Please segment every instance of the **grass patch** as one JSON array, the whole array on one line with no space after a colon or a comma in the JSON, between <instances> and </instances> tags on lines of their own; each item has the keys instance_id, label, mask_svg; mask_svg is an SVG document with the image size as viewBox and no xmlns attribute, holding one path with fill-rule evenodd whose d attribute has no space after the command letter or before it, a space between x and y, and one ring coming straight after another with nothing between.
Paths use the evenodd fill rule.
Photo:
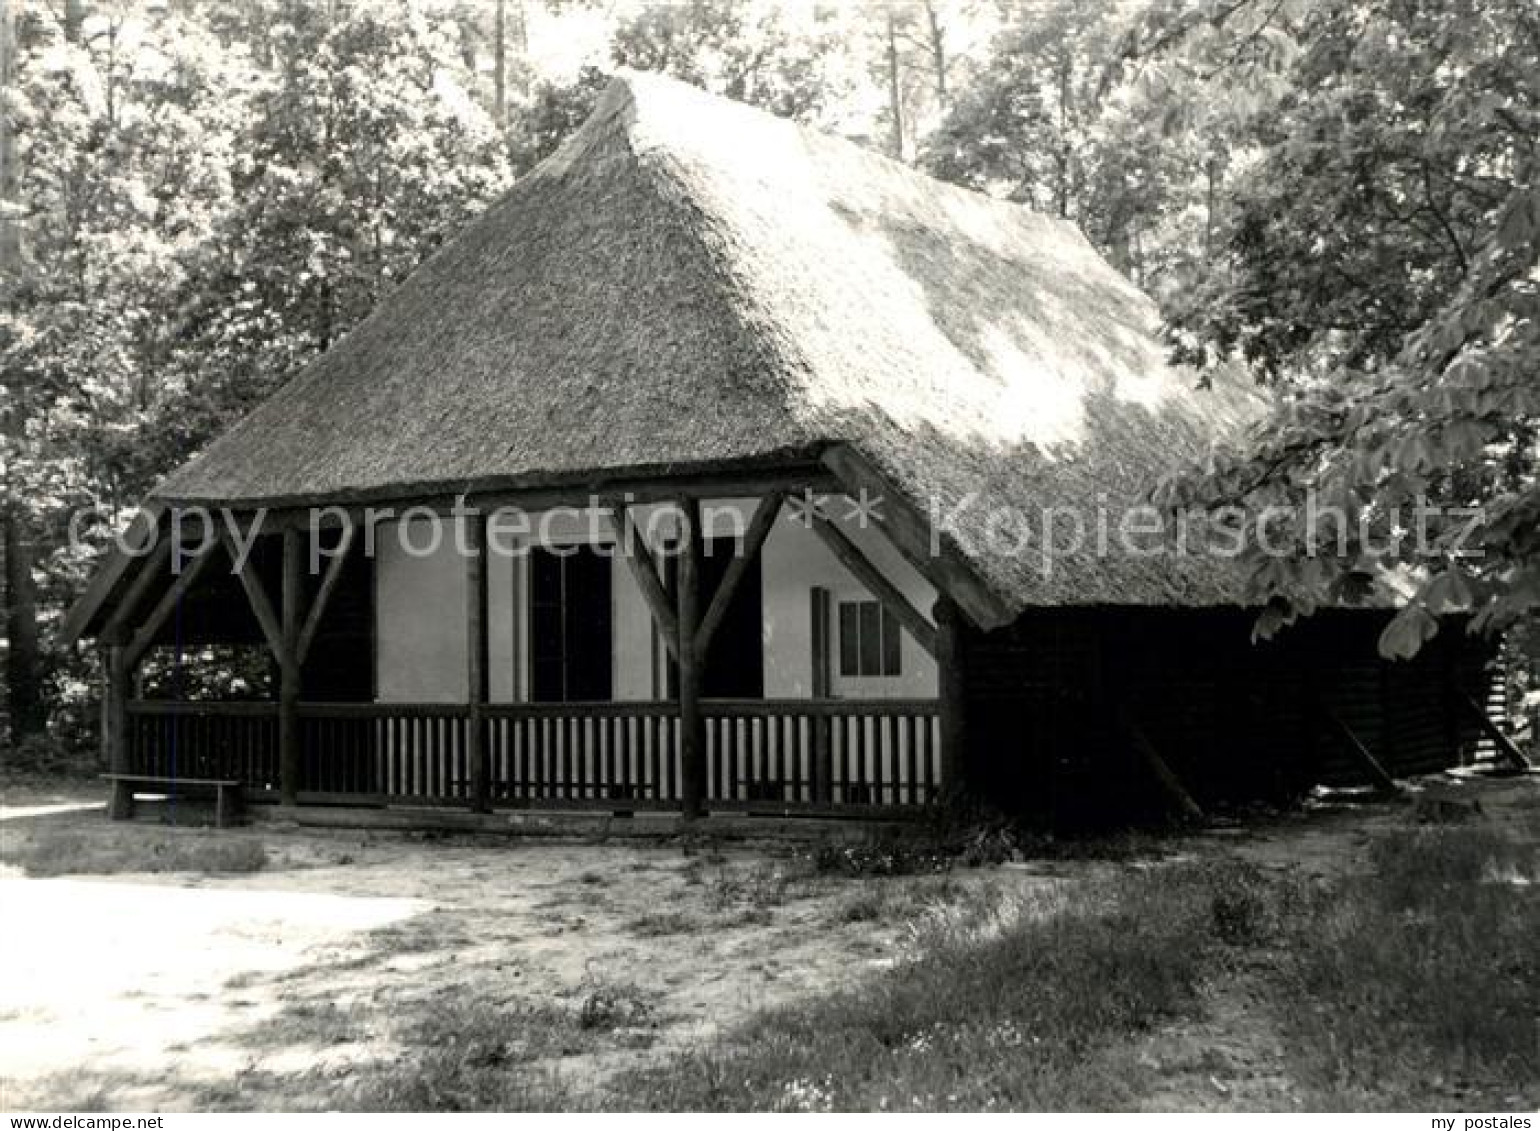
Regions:
<instances>
[{"instance_id":1,"label":"grass patch","mask_svg":"<svg viewBox=\"0 0 1540 1131\"><path fill-rule=\"evenodd\" d=\"M591 973L584 983L581 1000L577 1013L577 1023L580 1030L587 1032L645 1028L654 1022L654 1011L651 999L634 985L610 980Z\"/></svg>"},{"instance_id":2,"label":"grass patch","mask_svg":"<svg viewBox=\"0 0 1540 1131\"><path fill-rule=\"evenodd\" d=\"M581 986L575 1008L518 1000L501 1003L447 1000L397 1026L392 1036L401 1051L394 1059L353 1066L336 1086L337 1100L350 1109L369 1111L459 1111L562 1110L577 1102L552 1066L561 1060L617 1048L642 1048L653 1043L656 1019L651 999L634 986L591 976Z\"/></svg>"},{"instance_id":3,"label":"grass patch","mask_svg":"<svg viewBox=\"0 0 1540 1131\"><path fill-rule=\"evenodd\" d=\"M1334 1108L1389 1108L1432 1110L1442 1098L1470 1108L1497 1108L1521 1099L1531 1110L1540 1099L1540 1063L1535 1056L1535 1018L1540 1015L1540 874L1535 851L1484 825L1407 829L1376 839L1370 846L1371 871L1318 894L1291 939L1284 991L1301 1005L1281 1014L1296 1072L1313 1088L1319 1103Z\"/></svg>"},{"instance_id":4,"label":"grass patch","mask_svg":"<svg viewBox=\"0 0 1540 1131\"><path fill-rule=\"evenodd\" d=\"M86 832L73 829L39 830L17 845L7 844L3 863L23 868L29 876L44 877L77 874L155 873L175 872L228 873L249 873L262 870L269 860L263 842L248 837L151 835L137 829L115 834Z\"/></svg>"},{"instance_id":5,"label":"grass patch","mask_svg":"<svg viewBox=\"0 0 1540 1131\"><path fill-rule=\"evenodd\" d=\"M291 1000L286 1002L277 1015L244 1038L244 1043L250 1046L269 1049L276 1045L318 1047L342 1044L365 1039L369 1035L362 1011L327 1000Z\"/></svg>"},{"instance_id":6,"label":"grass patch","mask_svg":"<svg viewBox=\"0 0 1540 1131\"><path fill-rule=\"evenodd\" d=\"M852 889L833 905L831 917L835 923L903 923L922 922L938 916L946 917L955 926L983 921L999 906L1001 893L996 882L963 883L949 874L916 878L867 878L853 884Z\"/></svg>"},{"instance_id":7,"label":"grass patch","mask_svg":"<svg viewBox=\"0 0 1540 1131\"><path fill-rule=\"evenodd\" d=\"M602 1102L619 1109L704 1110L962 1110L1120 1107L1133 1102L1139 1071L1128 1054L1128 1039L1189 1008L1208 957L1221 946L1213 930L1213 896L1225 884L1223 868L1184 866L1131 874L1053 898L1049 906L1000 908L981 918L975 908L926 920L912 961L831 997L769 1013L717 1044L664 1067L631 1073L612 1083Z\"/></svg>"},{"instance_id":8,"label":"grass patch","mask_svg":"<svg viewBox=\"0 0 1540 1131\"><path fill-rule=\"evenodd\" d=\"M638 937L649 938L692 933L702 927L701 921L690 915L680 912L669 911L648 913L635 918L626 925L627 932Z\"/></svg>"},{"instance_id":9,"label":"grass patch","mask_svg":"<svg viewBox=\"0 0 1540 1131\"><path fill-rule=\"evenodd\" d=\"M595 1047L595 1031L581 1026L575 1012L527 1002L467 1003L445 1000L395 1033L402 1052L394 1060L352 1067L338 1084L339 1099L348 1109L368 1111L439 1111L546 1110L564 1107L567 1093L559 1077L536 1062L589 1052Z\"/></svg>"},{"instance_id":10,"label":"grass patch","mask_svg":"<svg viewBox=\"0 0 1540 1131\"><path fill-rule=\"evenodd\" d=\"M749 923L769 922L771 910L806 892L809 869L800 861L760 862L747 866L739 866L726 862L718 863L705 882L705 903L711 911L730 914L731 920Z\"/></svg>"}]
</instances>

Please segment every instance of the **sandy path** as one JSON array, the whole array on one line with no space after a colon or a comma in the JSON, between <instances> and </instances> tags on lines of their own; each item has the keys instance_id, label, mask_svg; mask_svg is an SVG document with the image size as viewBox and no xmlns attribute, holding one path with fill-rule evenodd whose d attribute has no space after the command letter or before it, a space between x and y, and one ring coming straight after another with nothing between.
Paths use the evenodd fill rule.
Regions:
<instances>
[{"instance_id":1,"label":"sandy path","mask_svg":"<svg viewBox=\"0 0 1540 1131\"><path fill-rule=\"evenodd\" d=\"M554 1067L589 1079L701 1039L765 1007L824 989L894 960L910 935L905 920L849 922L842 910L854 884L815 877L795 860L742 850L726 857L686 856L679 847L503 842L471 844L290 832L167 830L145 824L131 827L143 837L263 837L275 861L269 871L215 878L182 874L34 879L0 868L0 1108L276 1108L324 1100L324 1080L313 1097L295 1091L296 1074L394 1055L393 1024L438 1000L479 1001L501 1009L522 1001L571 1011L602 987L644 1004L648 1032L597 1057L586 1052ZM67 818L75 831L103 828L99 813ZM972 873L949 884L999 884L999 873ZM1012 885L1054 882L1021 870Z\"/></svg>"},{"instance_id":2,"label":"sandy path","mask_svg":"<svg viewBox=\"0 0 1540 1131\"><path fill-rule=\"evenodd\" d=\"M180 874L32 879L0 864L0 1102L3 1109L282 1109L325 1104L358 1062L388 1061L401 1052L399 1024L450 1002L516 1015L528 1005L571 1016L598 992L639 1003L644 1021L582 1048L542 1051L540 1065L590 1088L612 1071L689 1046L770 1006L846 985L902 956L918 921L937 907L1035 896L1116 865L1066 862L890 880L849 881L815 876L782 845L699 856L675 846L503 840L469 842L417 837L245 829L225 832L114 824L86 811L0 822L0 861L6 844L51 828L86 837L190 838L198 844L248 837L266 844L270 867L257 873L211 877ZM1166 1086L1151 1102L1170 1107L1291 1106L1287 1082L1276 1077L1276 1041L1241 978L1215 992L1200 1013L1150 1037L1140 1054L1156 1059ZM1263 866L1327 874L1357 865L1369 829L1406 819L1404 808L1384 807L1290 819L1164 842L1171 854L1237 853ZM1481 786L1482 803L1492 816L1535 824L1540 786L1534 779ZM891 898L879 914L854 913L853 902L884 890Z\"/></svg>"}]
</instances>

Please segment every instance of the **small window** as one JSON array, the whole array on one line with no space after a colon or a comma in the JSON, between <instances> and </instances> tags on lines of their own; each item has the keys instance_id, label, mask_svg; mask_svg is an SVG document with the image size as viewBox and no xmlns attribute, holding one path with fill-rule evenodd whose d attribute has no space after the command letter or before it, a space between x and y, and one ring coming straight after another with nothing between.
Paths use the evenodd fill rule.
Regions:
<instances>
[{"instance_id":1,"label":"small window","mask_svg":"<svg viewBox=\"0 0 1540 1131\"><path fill-rule=\"evenodd\" d=\"M844 677L867 677L896 676L900 674L899 624L896 617L876 600L843 602L839 603L839 654L840 674Z\"/></svg>"}]
</instances>

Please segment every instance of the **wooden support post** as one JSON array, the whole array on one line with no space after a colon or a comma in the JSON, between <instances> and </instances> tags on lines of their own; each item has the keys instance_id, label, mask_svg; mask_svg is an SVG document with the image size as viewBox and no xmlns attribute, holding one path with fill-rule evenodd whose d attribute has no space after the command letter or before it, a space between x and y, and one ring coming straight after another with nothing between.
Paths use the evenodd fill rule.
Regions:
<instances>
[{"instance_id":1,"label":"wooden support post","mask_svg":"<svg viewBox=\"0 0 1540 1131\"><path fill-rule=\"evenodd\" d=\"M1337 713L1324 703L1320 703L1319 708L1334 731L1342 740L1345 747L1354 754L1380 792L1388 794L1400 793L1400 787L1357 735Z\"/></svg>"},{"instance_id":2,"label":"wooden support post","mask_svg":"<svg viewBox=\"0 0 1540 1131\"><path fill-rule=\"evenodd\" d=\"M127 708L131 672L124 646L119 642L110 642L105 646L103 659L106 669L105 740L108 769L112 774L128 774L130 770L128 741ZM109 805L109 817L116 820L131 817L133 808L132 791L120 780L114 780Z\"/></svg>"},{"instance_id":3,"label":"wooden support post","mask_svg":"<svg viewBox=\"0 0 1540 1131\"><path fill-rule=\"evenodd\" d=\"M1460 697L1464 706L1482 730L1492 739L1498 750L1514 769L1524 774L1531 770L1531 763L1517 745L1473 698L1462 694Z\"/></svg>"},{"instance_id":4,"label":"wooden support post","mask_svg":"<svg viewBox=\"0 0 1540 1131\"><path fill-rule=\"evenodd\" d=\"M470 775L471 809L476 812L490 812L490 752L486 738L485 709L489 696L488 564L486 558L486 516L479 512L465 517L467 557L466 570L467 675L468 704L467 756Z\"/></svg>"},{"instance_id":5,"label":"wooden support post","mask_svg":"<svg viewBox=\"0 0 1540 1131\"><path fill-rule=\"evenodd\" d=\"M283 533L281 616L279 667L280 671L279 702L279 769L281 802L287 806L296 805L301 773L301 759L298 706L300 696L301 668L298 652L302 621L303 583L303 549L299 529L286 529Z\"/></svg>"},{"instance_id":6,"label":"wooden support post","mask_svg":"<svg viewBox=\"0 0 1540 1131\"><path fill-rule=\"evenodd\" d=\"M956 799L969 791L967 749L965 665L961 644L962 616L957 604L948 596L943 594L936 599L933 611L935 623L935 655L938 672L941 795Z\"/></svg>"},{"instance_id":7,"label":"wooden support post","mask_svg":"<svg viewBox=\"0 0 1540 1131\"><path fill-rule=\"evenodd\" d=\"M706 774L706 736L700 700L702 684L701 655L697 645L697 635L700 619L700 574L702 550L699 501L692 497L678 501L682 522L679 552L676 628L678 633L675 652L678 668L682 810L685 818L692 819L702 816Z\"/></svg>"},{"instance_id":8,"label":"wooden support post","mask_svg":"<svg viewBox=\"0 0 1540 1131\"><path fill-rule=\"evenodd\" d=\"M810 616L811 662L811 694L814 699L829 699L832 694L832 604L830 591L823 587L814 587L811 592ZM812 800L818 804L832 804L832 722L829 716L820 713L812 715L809 720L812 736L812 760L810 768Z\"/></svg>"}]
</instances>

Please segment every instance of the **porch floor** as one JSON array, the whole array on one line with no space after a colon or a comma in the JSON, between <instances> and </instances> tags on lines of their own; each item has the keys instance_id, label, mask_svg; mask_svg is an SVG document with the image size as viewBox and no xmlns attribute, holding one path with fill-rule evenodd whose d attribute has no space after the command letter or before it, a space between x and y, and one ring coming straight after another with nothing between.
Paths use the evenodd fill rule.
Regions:
<instances>
[{"instance_id":1,"label":"porch floor","mask_svg":"<svg viewBox=\"0 0 1540 1131\"><path fill-rule=\"evenodd\" d=\"M898 834L915 829L915 820L794 814L789 816L716 813L692 820L664 811L640 811L631 816L591 812L522 810L475 813L439 807L391 807L250 805L247 813L253 823L311 829L407 830L606 840L672 840L694 837L735 841L856 842L887 833Z\"/></svg>"}]
</instances>

